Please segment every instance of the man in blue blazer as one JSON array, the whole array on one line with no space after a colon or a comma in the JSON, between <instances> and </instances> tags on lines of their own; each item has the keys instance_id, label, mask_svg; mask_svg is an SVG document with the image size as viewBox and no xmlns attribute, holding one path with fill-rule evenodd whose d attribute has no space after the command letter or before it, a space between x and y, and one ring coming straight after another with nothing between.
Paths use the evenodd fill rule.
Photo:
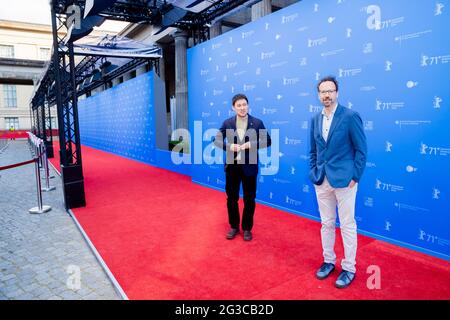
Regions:
<instances>
[{"instance_id":1,"label":"man in blue blazer","mask_svg":"<svg viewBox=\"0 0 450 320\"><path fill-rule=\"evenodd\" d=\"M354 279L356 271L357 229L355 218L355 204L357 188L366 164L367 145L362 120L358 113L338 104L338 83L334 77L327 77L320 80L317 86L320 101L324 107L322 111L312 118L310 133L310 169L309 178L314 183L322 225L321 230L321 237L324 261L322 265L316 273L316 277L321 280L327 278L335 268L336 258L334 250L335 238L336 206L338 210L345 257L341 262L342 270L334 285L339 288L348 287Z\"/></svg>"},{"instance_id":2,"label":"man in blue blazer","mask_svg":"<svg viewBox=\"0 0 450 320\"><path fill-rule=\"evenodd\" d=\"M252 240L253 219L255 208L256 189L258 169L258 149L271 146L271 139L262 121L248 114L248 100L246 96L242 94L237 94L232 99L232 107L236 115L224 121L215 138L214 144L226 151L226 161L225 165L226 183L227 205L229 222L231 229L225 237L230 240L234 239L239 232L240 222L240 217L238 204L241 181L243 188L244 206L242 218L242 229L244 232L244 240L248 241Z\"/></svg>"}]
</instances>

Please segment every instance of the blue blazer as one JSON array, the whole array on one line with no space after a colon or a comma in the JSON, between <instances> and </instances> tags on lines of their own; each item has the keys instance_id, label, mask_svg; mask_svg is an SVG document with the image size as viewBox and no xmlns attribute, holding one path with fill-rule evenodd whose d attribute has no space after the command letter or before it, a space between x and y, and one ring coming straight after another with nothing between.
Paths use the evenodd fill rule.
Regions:
<instances>
[{"instance_id":1,"label":"blue blazer","mask_svg":"<svg viewBox=\"0 0 450 320\"><path fill-rule=\"evenodd\" d=\"M225 171L231 160L236 158L237 153L230 150L231 144L242 144L249 141L252 149L256 147L257 148L255 152L256 156L256 161L251 161L250 152L254 152L248 149L241 153L244 156L242 165L245 176L256 176L258 173L258 168L259 158L257 150L261 148L269 147L271 144L271 139L262 121L255 117L248 115L248 120L247 129L244 138L241 142L236 132L236 115L224 121L214 140L214 144L225 151L227 160L225 163ZM227 138L227 130L231 130L233 134L233 140L231 143Z\"/></svg>"},{"instance_id":2,"label":"blue blazer","mask_svg":"<svg viewBox=\"0 0 450 320\"><path fill-rule=\"evenodd\" d=\"M366 139L361 118L358 113L341 105L338 105L335 112L331 125L329 134L326 143L322 136L322 126L323 116L320 112L314 116L311 121L310 136L310 168L309 177L312 182L317 185L321 185L326 177L332 187L337 188L347 187L352 179L358 183L366 166L367 146Z\"/></svg>"}]
</instances>

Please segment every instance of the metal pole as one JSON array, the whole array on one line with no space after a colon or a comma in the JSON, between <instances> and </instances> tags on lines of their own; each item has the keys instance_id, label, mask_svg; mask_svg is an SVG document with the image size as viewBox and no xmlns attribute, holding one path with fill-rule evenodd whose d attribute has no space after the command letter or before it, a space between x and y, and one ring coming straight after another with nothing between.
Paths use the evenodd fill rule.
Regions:
<instances>
[{"instance_id":1,"label":"metal pole","mask_svg":"<svg viewBox=\"0 0 450 320\"><path fill-rule=\"evenodd\" d=\"M33 147L34 157L37 158L39 153L38 152L37 148L36 141L35 137L33 137ZM38 158L37 161L39 161ZM39 166L39 163L38 164Z\"/></svg>"},{"instance_id":2,"label":"metal pole","mask_svg":"<svg viewBox=\"0 0 450 320\"><path fill-rule=\"evenodd\" d=\"M44 170L43 159L42 154L43 150L43 140L39 138L38 141L38 153L39 151L38 155L42 155L39 158L39 163L41 171L42 170Z\"/></svg>"},{"instance_id":3,"label":"metal pole","mask_svg":"<svg viewBox=\"0 0 450 320\"><path fill-rule=\"evenodd\" d=\"M37 148L37 153L38 151L37 155L40 157L38 158L39 160L39 167L42 171L44 168L43 163L42 159L43 160L42 156L40 156L38 155L42 155L42 145L41 141L43 141L39 139L38 141Z\"/></svg>"},{"instance_id":4,"label":"metal pole","mask_svg":"<svg viewBox=\"0 0 450 320\"><path fill-rule=\"evenodd\" d=\"M35 160L35 169L36 181L37 189L38 207L34 207L30 209L29 208L29 213L34 214L43 213L47 212L51 210L51 206L46 205L42 205L41 181L40 175L39 164L39 160L37 157ZM39 154L36 155L39 156Z\"/></svg>"},{"instance_id":5,"label":"metal pole","mask_svg":"<svg viewBox=\"0 0 450 320\"><path fill-rule=\"evenodd\" d=\"M66 140L64 130L65 132L64 119L63 104L62 99L61 76L60 68L61 70L60 59L61 59L59 46L58 35L58 28L57 24L55 8L54 9L56 0L52 0L50 4L51 10L52 27L53 39L53 53L52 60L54 68L55 84L56 96L56 100L58 120L59 137L60 151L60 163L65 165L67 164L66 155L66 148L65 144Z\"/></svg>"},{"instance_id":6,"label":"metal pole","mask_svg":"<svg viewBox=\"0 0 450 320\"><path fill-rule=\"evenodd\" d=\"M45 178L46 182L45 186L42 190L46 192L51 191L56 189L56 187L54 186L50 186L49 178L50 180L49 173L49 169L47 156L45 144L43 141L42 146L42 159L44 166L45 174Z\"/></svg>"},{"instance_id":7,"label":"metal pole","mask_svg":"<svg viewBox=\"0 0 450 320\"><path fill-rule=\"evenodd\" d=\"M50 175L49 165L48 163L47 148L45 142L43 144L43 151L44 155L42 160L44 164L44 169L45 167L46 175L42 178L48 179L52 179L56 177L54 175ZM52 188L54 187L50 187L47 183L47 188ZM46 189L45 191L47 191Z\"/></svg>"}]
</instances>

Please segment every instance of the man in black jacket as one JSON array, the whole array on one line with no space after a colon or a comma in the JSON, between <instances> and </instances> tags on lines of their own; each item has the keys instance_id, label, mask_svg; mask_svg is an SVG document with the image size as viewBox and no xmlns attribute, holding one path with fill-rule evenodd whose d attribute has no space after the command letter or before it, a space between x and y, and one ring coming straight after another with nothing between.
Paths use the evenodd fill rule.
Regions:
<instances>
[{"instance_id":1,"label":"man in black jacket","mask_svg":"<svg viewBox=\"0 0 450 320\"><path fill-rule=\"evenodd\" d=\"M256 189L258 169L258 149L271 146L271 139L261 120L248 114L248 98L243 94L237 94L232 99L232 107L236 115L224 121L215 138L214 144L226 151L226 162L225 166L226 180L227 205L229 222L231 229L226 236L227 239L234 239L239 232L240 220L239 206L238 205L240 187L241 181L243 186L244 206L242 218L242 229L244 232L244 240L248 241L252 240L252 235L253 219L255 208Z\"/></svg>"}]
</instances>

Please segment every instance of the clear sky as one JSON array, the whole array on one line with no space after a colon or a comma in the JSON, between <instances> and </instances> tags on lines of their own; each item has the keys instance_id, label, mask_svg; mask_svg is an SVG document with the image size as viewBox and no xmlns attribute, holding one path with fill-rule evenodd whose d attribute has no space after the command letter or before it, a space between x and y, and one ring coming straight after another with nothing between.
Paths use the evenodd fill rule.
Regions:
<instances>
[{"instance_id":1,"label":"clear sky","mask_svg":"<svg viewBox=\"0 0 450 320\"><path fill-rule=\"evenodd\" d=\"M0 20L6 20L45 24L49 25L51 24L49 0L0 0ZM119 32L127 24L125 23L111 21L107 21L98 29Z\"/></svg>"},{"instance_id":2,"label":"clear sky","mask_svg":"<svg viewBox=\"0 0 450 320\"><path fill-rule=\"evenodd\" d=\"M7 20L27 22L45 24L51 24L50 15L50 11L49 0L0 0L0 19Z\"/></svg>"}]
</instances>

